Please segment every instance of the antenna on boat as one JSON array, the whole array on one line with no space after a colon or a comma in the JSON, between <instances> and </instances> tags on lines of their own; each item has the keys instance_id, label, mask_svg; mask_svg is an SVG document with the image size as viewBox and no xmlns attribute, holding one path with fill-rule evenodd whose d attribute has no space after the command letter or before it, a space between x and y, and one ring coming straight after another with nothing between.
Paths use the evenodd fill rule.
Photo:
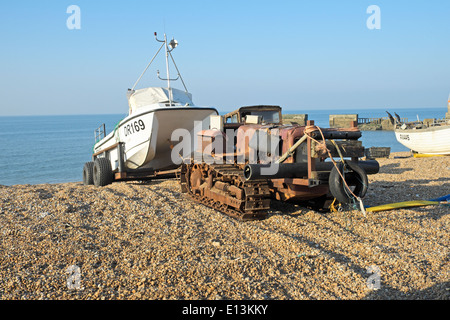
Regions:
<instances>
[{"instance_id":1,"label":"antenna on boat","mask_svg":"<svg viewBox=\"0 0 450 320\"><path fill-rule=\"evenodd\" d=\"M155 40L162 43L162 44L147 66L133 86L131 90L130 88L128 94L132 94L135 88L141 79L163 47L165 47L166 64L166 68L167 78L165 79L161 78L158 69L157 74L158 78L161 80L167 81L168 85L169 97L169 104L171 107L173 99L173 95L171 86L170 81L175 81L180 78L184 87L186 93L188 93L188 90L173 57L171 53L178 45L178 41L173 38L170 42L167 41L167 37L164 32L164 40L159 40L157 36L157 32L154 32ZM169 55L178 73L178 77L174 79L170 79L169 60Z\"/></svg>"},{"instance_id":2,"label":"antenna on boat","mask_svg":"<svg viewBox=\"0 0 450 320\"><path fill-rule=\"evenodd\" d=\"M170 107L172 104L173 96L172 89L170 85L170 80L175 81L179 79L177 78L180 78L185 89L186 93L188 93L188 91L179 71L179 70L171 53L178 45L178 43L173 37L172 39L168 44L166 34L164 34L164 40L161 40L157 39L157 34L155 31L155 36L156 40L160 42L164 42L165 46L166 56L166 65L167 79L163 79L159 77L159 70L158 73L158 77L162 80L167 80L168 82L169 98L169 103ZM170 56L172 61L177 71L178 75L179 76L175 79L170 79L169 67L169 63L168 58L170 54Z\"/></svg>"}]
</instances>

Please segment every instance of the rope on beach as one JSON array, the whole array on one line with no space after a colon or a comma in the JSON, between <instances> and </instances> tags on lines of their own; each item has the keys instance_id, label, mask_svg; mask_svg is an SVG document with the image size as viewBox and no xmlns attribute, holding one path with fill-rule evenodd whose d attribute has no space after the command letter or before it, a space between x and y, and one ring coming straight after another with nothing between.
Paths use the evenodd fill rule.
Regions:
<instances>
[{"instance_id":1,"label":"rope on beach","mask_svg":"<svg viewBox=\"0 0 450 320\"><path fill-rule=\"evenodd\" d=\"M316 126L309 126L305 132L312 140L319 144L324 145L323 148L324 147L328 154L330 159L341 177L346 187L344 190L347 194L347 196L348 195L352 194L353 198L349 197L353 202L355 210L357 210L355 199L358 201L359 207L361 212L363 213L364 217L366 217L366 213L362 199L354 194L348 185L343 174L339 170L337 162L332 158L331 152L326 146L325 139L324 135L320 127ZM323 143L321 143L315 139L311 137L308 133L311 132L313 127L317 128L320 133L321 134ZM345 160L342 155L341 151L336 142L332 139L330 139L330 140L335 147L341 159L341 161L345 166ZM347 193L347 189L350 193L351 194Z\"/></svg>"}]
</instances>

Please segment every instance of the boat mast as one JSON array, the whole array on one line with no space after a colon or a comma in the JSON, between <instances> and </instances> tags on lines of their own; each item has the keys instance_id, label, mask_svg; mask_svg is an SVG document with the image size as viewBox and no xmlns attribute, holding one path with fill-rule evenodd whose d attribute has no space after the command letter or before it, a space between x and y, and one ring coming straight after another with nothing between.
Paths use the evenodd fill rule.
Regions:
<instances>
[{"instance_id":1,"label":"boat mast","mask_svg":"<svg viewBox=\"0 0 450 320\"><path fill-rule=\"evenodd\" d=\"M157 71L158 78L161 80L165 80L167 81L169 97L169 106L172 106L173 96L173 92L171 86L171 80L176 82L180 77L187 94L188 92L186 86L176 65L173 57L171 52L178 44L177 40L172 39L168 45L166 33L164 36L164 40L158 40L156 31L154 34L156 41L163 43L161 46L153 57L131 89L129 89L129 94L132 94L135 88L139 82L154 60L161 50L163 46L165 47L166 67L167 79L164 79L159 76L159 71ZM177 79L170 79L169 60L169 55L177 71L178 75ZM170 50L169 48L170 45Z\"/></svg>"},{"instance_id":2,"label":"boat mast","mask_svg":"<svg viewBox=\"0 0 450 320\"><path fill-rule=\"evenodd\" d=\"M170 80L169 61L169 55L171 50L173 50L177 43L175 41L172 45L172 41L171 44L172 48L170 51L168 47L166 34L164 34L164 40L160 40L157 38L157 34L155 31L155 37L158 42L163 42L165 47L166 63L166 69L168 86L169 96L169 106L172 106L173 96L172 89L170 84L171 78ZM177 79L173 79L173 80L177 80L178 78ZM158 76L159 78L159 73Z\"/></svg>"},{"instance_id":3,"label":"boat mast","mask_svg":"<svg viewBox=\"0 0 450 320\"><path fill-rule=\"evenodd\" d=\"M172 92L170 84L169 64L168 55L169 55L168 51L167 42L167 38L165 33L164 35L165 50L166 60L166 68L168 85L169 95L169 105L172 106L172 100L173 100L172 96Z\"/></svg>"}]
</instances>

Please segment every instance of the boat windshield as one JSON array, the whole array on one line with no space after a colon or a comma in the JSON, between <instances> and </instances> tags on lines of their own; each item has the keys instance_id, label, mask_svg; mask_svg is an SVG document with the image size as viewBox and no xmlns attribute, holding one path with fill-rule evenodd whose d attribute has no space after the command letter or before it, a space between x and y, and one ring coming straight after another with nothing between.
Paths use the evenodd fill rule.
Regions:
<instances>
[{"instance_id":1,"label":"boat windshield","mask_svg":"<svg viewBox=\"0 0 450 320\"><path fill-rule=\"evenodd\" d=\"M245 116L250 115L252 115L261 116L262 120L262 122L269 123L280 123L279 112L275 110L268 110L266 111L251 111L243 112L241 116L242 116L242 119L245 119Z\"/></svg>"}]
</instances>

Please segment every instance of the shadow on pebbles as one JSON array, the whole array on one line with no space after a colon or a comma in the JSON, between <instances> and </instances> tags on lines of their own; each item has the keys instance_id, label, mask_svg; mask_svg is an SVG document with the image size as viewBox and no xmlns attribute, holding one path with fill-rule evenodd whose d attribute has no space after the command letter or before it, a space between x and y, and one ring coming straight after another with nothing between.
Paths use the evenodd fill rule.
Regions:
<instances>
[{"instance_id":1,"label":"shadow on pebbles","mask_svg":"<svg viewBox=\"0 0 450 320\"><path fill-rule=\"evenodd\" d=\"M204 206L191 201L179 192L179 186L176 180L160 180L147 183L123 182L100 188L77 183L34 185L0 186L0 299L382 299L449 299L449 220L450 206L442 205L369 213L366 218L359 210L321 214L297 205L273 201L268 217L262 221L240 222ZM370 189L364 201L366 205L372 205L442 196L450 190L450 159L446 158L419 158L381 159L381 173L369 177Z\"/></svg>"}]
</instances>

